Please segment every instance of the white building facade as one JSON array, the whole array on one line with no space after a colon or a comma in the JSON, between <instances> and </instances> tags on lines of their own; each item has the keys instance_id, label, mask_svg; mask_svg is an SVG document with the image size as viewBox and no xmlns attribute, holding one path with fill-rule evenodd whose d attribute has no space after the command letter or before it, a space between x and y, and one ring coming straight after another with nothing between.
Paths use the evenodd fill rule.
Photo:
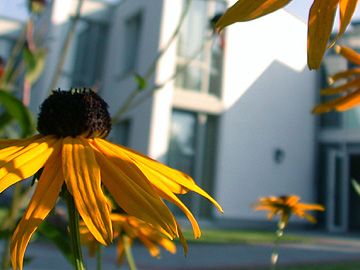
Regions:
<instances>
[{"instance_id":1,"label":"white building facade","mask_svg":"<svg viewBox=\"0 0 360 270\"><path fill-rule=\"evenodd\" d=\"M109 105L111 113L115 115L132 91L137 88L134 73L147 78L147 87L133 101L119 123L115 124L111 139L125 144L169 165L192 175L197 183L211 194L224 208L224 214L219 214L208 202L196 195L185 196L184 200L199 217L220 224L242 224L265 223L266 214L254 212L251 206L260 196L291 194L297 194L306 202L318 202L317 157L317 131L316 118L310 113L317 100L316 95L319 89L318 74L308 70L306 63L306 43L307 27L305 22L282 10L254 21L231 26L218 36L209 26L211 20L223 11L229 3L215 0L192 0L178 34L168 46L186 7L186 0L133 0L115 4L89 0L84 3L82 15L59 82L57 86L64 89L81 86L96 87ZM62 50L63 42L76 2L68 0L55 0L49 18L54 40L49 43L50 52L45 73L34 89L32 99L32 108L36 111L42 99L47 95L56 61ZM154 65L157 55L165 48L165 52Z\"/></svg>"},{"instance_id":2,"label":"white building facade","mask_svg":"<svg viewBox=\"0 0 360 270\"><path fill-rule=\"evenodd\" d=\"M209 37L212 33L208 26L211 19L227 6L221 1L207 1L193 0L184 21L178 39L174 41L160 60L149 84L164 85L153 95L123 117L129 129L129 145L192 175L201 186L212 194L225 209L225 213L220 215L206 202L194 196L186 199L195 213L206 218L215 218L218 222L231 220L250 221L264 220L266 215L252 211L251 205L261 196L287 194L298 194L305 201L316 202L315 163L316 144L315 137L315 118L310 114L318 89L316 72L308 72L306 64L306 24L287 12L280 11L255 21L231 26L222 35ZM134 0L125 2L114 15L113 28L109 43L103 93L113 111L134 87L133 73L118 75L128 64L124 59L129 54L134 56L134 71L144 75L159 50L165 47L179 21L186 2L181 0L156 0L148 1ZM138 39L127 52L126 41L129 36L127 24L134 19L138 20ZM179 72L174 80L167 81L175 72ZM112 61L117 54L117 61ZM197 52L202 47L201 53Z\"/></svg>"}]
</instances>

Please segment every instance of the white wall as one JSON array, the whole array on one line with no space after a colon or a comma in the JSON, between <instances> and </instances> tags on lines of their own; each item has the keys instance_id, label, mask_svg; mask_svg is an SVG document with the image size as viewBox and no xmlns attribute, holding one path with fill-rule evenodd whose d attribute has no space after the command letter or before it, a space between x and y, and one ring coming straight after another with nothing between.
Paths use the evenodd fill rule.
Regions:
<instances>
[{"instance_id":1,"label":"white wall","mask_svg":"<svg viewBox=\"0 0 360 270\"><path fill-rule=\"evenodd\" d=\"M136 87L133 74L121 75L122 65L124 64L125 42L126 37L125 26L126 20L141 11L143 16L140 45L138 52L137 73L143 76L151 65L158 50L159 44L159 36L162 5L162 0L143 1L139 0L133 0L131 1L126 1L115 10L110 32L109 45L107 49L107 58L105 62L104 81L104 86L101 93L110 106L110 112L113 114L120 108L128 96ZM125 117L131 120L130 140L130 146L144 153L148 153L149 149L149 141L150 125L152 117L152 109L153 99L150 97L134 109L126 113ZM149 86L154 84L154 76L152 76L148 82Z\"/></svg>"},{"instance_id":2,"label":"white wall","mask_svg":"<svg viewBox=\"0 0 360 270\"><path fill-rule=\"evenodd\" d=\"M236 24L227 28L227 42L224 71L224 105L226 109L220 119L217 172L216 179L216 197L225 210L224 218L263 219L267 216L263 213L255 213L250 206L261 196L289 194L298 194L305 201L312 202L314 198L314 174L315 118L310 113L315 101L316 87L316 73L308 71L306 64L306 25L302 22L284 11L279 11L254 21ZM273 153L277 147L285 151L285 160L278 165L273 158Z\"/></svg>"}]
</instances>

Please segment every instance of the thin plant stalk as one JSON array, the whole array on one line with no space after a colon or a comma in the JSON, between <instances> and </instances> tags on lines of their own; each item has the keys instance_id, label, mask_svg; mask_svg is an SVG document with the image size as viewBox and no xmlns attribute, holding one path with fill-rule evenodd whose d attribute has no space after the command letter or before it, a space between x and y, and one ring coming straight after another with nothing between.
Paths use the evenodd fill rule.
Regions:
<instances>
[{"instance_id":1,"label":"thin plant stalk","mask_svg":"<svg viewBox=\"0 0 360 270\"><path fill-rule=\"evenodd\" d=\"M102 247L99 243L97 246L96 253L96 270L102 270Z\"/></svg>"},{"instance_id":2,"label":"thin plant stalk","mask_svg":"<svg viewBox=\"0 0 360 270\"><path fill-rule=\"evenodd\" d=\"M21 32L19 37L7 61L5 68L5 73L1 80L1 86L3 86L7 84L7 81L12 80L8 78L11 73L15 64L16 59L17 57L20 53L26 41L27 26L25 25Z\"/></svg>"},{"instance_id":3,"label":"thin plant stalk","mask_svg":"<svg viewBox=\"0 0 360 270\"><path fill-rule=\"evenodd\" d=\"M285 227L286 227L286 223L284 220L280 219L278 223L278 227L276 233L273 250L271 256L271 265L270 269L272 270L276 270L279 254L280 241L284 233Z\"/></svg>"},{"instance_id":4,"label":"thin plant stalk","mask_svg":"<svg viewBox=\"0 0 360 270\"><path fill-rule=\"evenodd\" d=\"M182 25L184 21L189 10L190 5L192 0L186 0L185 6L180 16L180 18L176 27L174 31L169 39L163 48L159 51L154 60L150 66L147 70L143 79L146 81L152 76L156 69L157 64L159 60L168 49L178 35L180 31ZM113 118L113 123L116 123L120 121L123 114L128 111L128 110L131 106L133 101L141 91L140 92L138 88L132 91L128 96ZM155 89L151 89L152 92Z\"/></svg>"},{"instance_id":5,"label":"thin plant stalk","mask_svg":"<svg viewBox=\"0 0 360 270\"><path fill-rule=\"evenodd\" d=\"M204 48L205 44L208 40L208 38L204 37L205 42L203 42L201 46L196 50L195 51L192 56L187 59L186 62L171 75L160 84L156 85L154 85L144 93L144 95L134 102L133 103L133 99L138 95L139 91L133 91L128 97L113 119L114 124L120 121L124 113L134 108L142 103L148 98L150 97L152 93L159 89L163 87L169 82L176 78L176 76L177 76L186 70L186 69L196 57Z\"/></svg>"},{"instance_id":6,"label":"thin plant stalk","mask_svg":"<svg viewBox=\"0 0 360 270\"><path fill-rule=\"evenodd\" d=\"M78 270L85 270L82 253L81 246L80 238L79 223L79 215L76 209L73 197L72 196L67 190L66 192L66 200L68 212L69 224L69 229L70 237L72 248L75 264L75 269Z\"/></svg>"},{"instance_id":7,"label":"thin plant stalk","mask_svg":"<svg viewBox=\"0 0 360 270\"><path fill-rule=\"evenodd\" d=\"M130 240L129 236L123 235L121 237L121 240L124 246L125 255L129 266L130 270L137 270L134 258L132 254Z\"/></svg>"}]
</instances>

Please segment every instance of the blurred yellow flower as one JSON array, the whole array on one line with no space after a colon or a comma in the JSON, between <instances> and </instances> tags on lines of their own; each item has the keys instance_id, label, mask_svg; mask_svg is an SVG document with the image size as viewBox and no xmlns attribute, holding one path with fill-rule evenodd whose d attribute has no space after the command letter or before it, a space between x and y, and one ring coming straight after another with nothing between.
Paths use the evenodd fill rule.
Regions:
<instances>
[{"instance_id":1,"label":"blurred yellow flower","mask_svg":"<svg viewBox=\"0 0 360 270\"><path fill-rule=\"evenodd\" d=\"M259 211L264 210L269 212L268 215L268 219L272 219L275 215L279 215L280 221L285 227L291 215L295 215L301 218L306 218L309 222L315 223L316 219L312 216L306 213L308 211L324 211L324 207L320 205L316 204L312 204L300 203L300 198L295 195L288 195L282 196L277 197L273 196L265 197L260 198L259 201L254 204L254 210Z\"/></svg>"},{"instance_id":2,"label":"blurred yellow flower","mask_svg":"<svg viewBox=\"0 0 360 270\"><path fill-rule=\"evenodd\" d=\"M329 45L328 44L333 27L335 15L338 8L339 8L340 23L339 32L331 44L333 44L345 31L350 22L356 8L358 0L313 0L313 3L310 9L308 19L308 65L310 69L318 69L324 54ZM219 20L216 27L221 30L223 28L236 22L242 22L252 20L273 12L283 7L292 1L290 0L238 0L233 6L229 8L223 16Z\"/></svg>"},{"instance_id":3,"label":"blurred yellow flower","mask_svg":"<svg viewBox=\"0 0 360 270\"><path fill-rule=\"evenodd\" d=\"M196 220L190 211L180 200L176 195L193 191L207 198L221 211L221 207L216 201L197 185L191 177L179 171L175 170L130 149L109 142L103 139L109 132L111 127L111 121L107 108L107 104L95 93L88 89L73 89L69 91L55 91L42 105L38 120L38 129L40 134L24 140L4 140L0 142L0 193L14 184L33 175L43 168L38 184L26 210L11 239L11 257L13 269L22 269L25 250L32 235L54 206L62 188L66 188L74 198L75 206L87 227L96 240L105 245L110 243L113 238L113 230L110 215L111 210L103 191L103 187L111 194L117 204L127 213L153 225L161 228L168 238L182 237L180 228L174 216L164 202L163 198L177 205L186 215L192 224L195 237L200 237L200 229Z\"/></svg>"},{"instance_id":4,"label":"blurred yellow flower","mask_svg":"<svg viewBox=\"0 0 360 270\"><path fill-rule=\"evenodd\" d=\"M121 237L127 237L130 244L132 244L134 240L139 240L148 250L151 256L160 258L160 246L173 254L176 253L176 245L163 234L161 228L153 226L134 217L122 214L110 214L114 232L114 240L117 240L117 262L120 264L123 260L125 247ZM85 225L84 223L80 223L80 232L81 242L88 247L90 256L94 256L97 248L100 243L96 240Z\"/></svg>"},{"instance_id":5,"label":"blurred yellow flower","mask_svg":"<svg viewBox=\"0 0 360 270\"><path fill-rule=\"evenodd\" d=\"M336 52L341 55L354 65L357 65L357 67L347 70L339 72L333 75L328 78L330 85L333 85L334 83L340 83L334 86L324 89L320 90L322 95L337 95L337 97L332 100L326 102L317 106L313 109L313 113L325 113L333 110L340 111L344 111L352 108L360 103L360 67L359 69L360 61L360 54L350 48L346 46L336 46L335 49ZM345 81L342 83L339 82Z\"/></svg>"}]
</instances>

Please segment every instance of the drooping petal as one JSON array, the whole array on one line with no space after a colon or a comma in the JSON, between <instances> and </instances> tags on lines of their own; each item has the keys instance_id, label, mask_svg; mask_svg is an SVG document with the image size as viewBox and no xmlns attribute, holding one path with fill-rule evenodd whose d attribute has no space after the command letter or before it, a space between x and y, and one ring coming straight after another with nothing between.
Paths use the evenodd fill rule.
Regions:
<instances>
[{"instance_id":1,"label":"drooping petal","mask_svg":"<svg viewBox=\"0 0 360 270\"><path fill-rule=\"evenodd\" d=\"M310 10L308 22L308 65L310 69L319 69L321 61L326 50L328 43L332 30L335 16L339 0L314 0Z\"/></svg>"},{"instance_id":2,"label":"drooping petal","mask_svg":"<svg viewBox=\"0 0 360 270\"><path fill-rule=\"evenodd\" d=\"M219 20L215 26L220 30L227 26L232 24L236 22L242 22L252 20L260 17L275 11L283 7L288 4L292 0L254 0L248 1L250 0L238 0L233 6L228 9L225 13Z\"/></svg>"},{"instance_id":3,"label":"drooping petal","mask_svg":"<svg viewBox=\"0 0 360 270\"><path fill-rule=\"evenodd\" d=\"M55 204L61 189L64 179L62 174L61 161L59 155L60 149L58 148L49 159L45 166L35 191L28 206L11 239L11 258L13 269L22 269L23 265L23 260L26 248L32 235L43 220L44 220Z\"/></svg>"},{"instance_id":4,"label":"drooping petal","mask_svg":"<svg viewBox=\"0 0 360 270\"><path fill-rule=\"evenodd\" d=\"M95 158L94 152L85 139L79 138L65 137L63 143L62 159L63 163L63 173L65 178L66 184L71 191L74 198L75 205L86 225L97 240L104 245L111 243L113 236L112 227L110 217L110 210L105 196L101 188L100 173L100 169Z\"/></svg>"},{"instance_id":5,"label":"drooping petal","mask_svg":"<svg viewBox=\"0 0 360 270\"><path fill-rule=\"evenodd\" d=\"M312 223L316 223L317 222L316 217L315 219L312 215L308 214L305 213L303 217L307 219L308 221Z\"/></svg>"},{"instance_id":6,"label":"drooping petal","mask_svg":"<svg viewBox=\"0 0 360 270\"><path fill-rule=\"evenodd\" d=\"M341 55L349 61L354 64L359 65L360 65L360 54L354 50L349 47L345 46L335 46L335 52Z\"/></svg>"},{"instance_id":7,"label":"drooping petal","mask_svg":"<svg viewBox=\"0 0 360 270\"><path fill-rule=\"evenodd\" d=\"M360 78L356 78L348 82L337 87L332 87L323 89L320 91L321 95L332 95L341 93L352 89L356 87L357 89L360 85Z\"/></svg>"},{"instance_id":8,"label":"drooping petal","mask_svg":"<svg viewBox=\"0 0 360 270\"><path fill-rule=\"evenodd\" d=\"M357 90L345 96L340 97L318 105L313 109L312 113L318 114L323 113L325 113L334 110L340 111L344 111L352 108L358 104L360 103L360 89Z\"/></svg>"},{"instance_id":9,"label":"drooping petal","mask_svg":"<svg viewBox=\"0 0 360 270\"><path fill-rule=\"evenodd\" d=\"M314 204L306 204L300 203L296 206L302 209L304 211L324 211L325 209L322 205Z\"/></svg>"},{"instance_id":10,"label":"drooping petal","mask_svg":"<svg viewBox=\"0 0 360 270\"><path fill-rule=\"evenodd\" d=\"M155 257L159 257L160 255L160 248L155 244L153 242L149 241L148 237L145 237L141 234L139 234L138 237L140 240L148 250L151 256Z\"/></svg>"},{"instance_id":11,"label":"drooping petal","mask_svg":"<svg viewBox=\"0 0 360 270\"><path fill-rule=\"evenodd\" d=\"M176 245L171 241L163 237L161 237L161 238L157 240L157 243L165 249L171 253L174 254L176 253Z\"/></svg>"},{"instance_id":12,"label":"drooping petal","mask_svg":"<svg viewBox=\"0 0 360 270\"><path fill-rule=\"evenodd\" d=\"M127 172L124 162L110 157L109 156L105 157L102 153L95 151L96 158L101 168L101 173L102 181L117 203L125 212L140 219L163 228L172 238L178 235L175 219L169 209L151 187L145 176L135 170L131 170L129 160L127 168L130 168ZM132 177L128 177L130 172Z\"/></svg>"},{"instance_id":13,"label":"drooping petal","mask_svg":"<svg viewBox=\"0 0 360 270\"><path fill-rule=\"evenodd\" d=\"M0 150L0 192L19 181L35 174L39 169L43 167L45 163L48 159L52 152L58 147L59 147L60 143L55 137L49 136L43 136L31 142L28 146L18 148L17 146L10 147Z\"/></svg>"},{"instance_id":14,"label":"drooping petal","mask_svg":"<svg viewBox=\"0 0 360 270\"><path fill-rule=\"evenodd\" d=\"M161 189L158 190L158 192L161 197L178 206L186 216L189 220L192 226L195 238L199 238L201 235L201 231L196 219L195 218L191 212L180 199L169 190L165 188Z\"/></svg>"},{"instance_id":15,"label":"drooping petal","mask_svg":"<svg viewBox=\"0 0 360 270\"><path fill-rule=\"evenodd\" d=\"M352 17L356 9L356 8L358 1L359 0L340 0L339 4L340 10L340 27L339 32L336 39L338 39L345 31L348 25L350 24L351 20Z\"/></svg>"},{"instance_id":16,"label":"drooping petal","mask_svg":"<svg viewBox=\"0 0 360 270\"><path fill-rule=\"evenodd\" d=\"M332 84L337 81L341 79L351 78L356 75L359 75L360 73L360 68L355 68L353 69L348 70L340 72L339 72L333 75L328 78L329 84Z\"/></svg>"},{"instance_id":17,"label":"drooping petal","mask_svg":"<svg viewBox=\"0 0 360 270\"><path fill-rule=\"evenodd\" d=\"M111 151L110 155L120 155L124 153L135 163L146 176L151 183L153 185L158 189L168 189L175 193L179 193L182 194L184 190L190 190L195 192L201 195L206 198L210 201L217 207L220 212L223 212L221 206L208 194L198 186L196 184L192 178L184 173L171 168L147 157L139 153L124 147L116 145L101 139L96 139L95 143L105 150Z\"/></svg>"},{"instance_id":18,"label":"drooping petal","mask_svg":"<svg viewBox=\"0 0 360 270\"><path fill-rule=\"evenodd\" d=\"M147 177L150 181L154 182L157 181L160 185L165 185L173 192L179 194L184 194L188 192L188 189L184 187L183 183L187 182L189 186L195 183L191 177L184 173L180 171L171 168L138 152L128 148L111 143L105 140L99 139L95 139L95 143L101 147L105 151L111 155L116 155L122 158L130 158L140 169ZM177 181L177 179L181 179L181 181Z\"/></svg>"},{"instance_id":19,"label":"drooping petal","mask_svg":"<svg viewBox=\"0 0 360 270\"><path fill-rule=\"evenodd\" d=\"M179 240L183 248L184 254L187 255L188 251L188 245L186 239L183 234L181 228L180 230L180 226L177 222L177 226L179 227Z\"/></svg>"}]
</instances>

